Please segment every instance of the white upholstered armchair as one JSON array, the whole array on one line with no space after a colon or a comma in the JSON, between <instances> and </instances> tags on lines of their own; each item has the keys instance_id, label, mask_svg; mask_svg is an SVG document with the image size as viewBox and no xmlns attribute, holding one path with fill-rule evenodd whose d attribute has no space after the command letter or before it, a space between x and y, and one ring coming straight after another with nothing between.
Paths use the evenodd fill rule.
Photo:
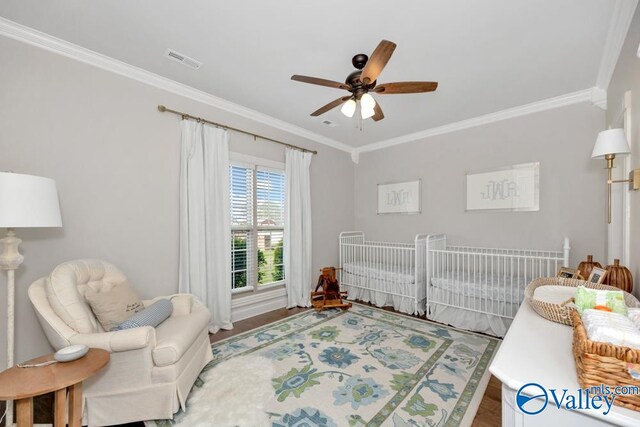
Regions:
<instances>
[{"instance_id":1,"label":"white upholstered armchair","mask_svg":"<svg viewBox=\"0 0 640 427\"><path fill-rule=\"evenodd\" d=\"M172 300L173 314L156 328L148 326L109 332L105 332L95 317L84 297L84 293L88 287L98 290L128 279L111 264L97 260L77 260L62 264L55 269L48 278L41 278L31 285L28 292L39 320L51 345L57 350L68 345L81 344L111 352L110 363L105 369L84 383L84 423L90 426L99 426L147 420L172 418L179 408L184 406L188 393L202 369L213 358L208 336L209 312L194 296L182 294L163 297ZM154 302L157 298L143 302L145 307Z\"/></svg>"}]
</instances>

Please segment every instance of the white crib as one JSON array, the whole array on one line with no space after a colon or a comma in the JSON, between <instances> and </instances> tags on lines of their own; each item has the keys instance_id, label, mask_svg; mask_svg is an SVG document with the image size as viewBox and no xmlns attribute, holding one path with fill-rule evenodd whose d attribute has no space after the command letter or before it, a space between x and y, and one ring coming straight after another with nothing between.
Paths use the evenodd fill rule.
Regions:
<instances>
[{"instance_id":1,"label":"white crib","mask_svg":"<svg viewBox=\"0 0 640 427\"><path fill-rule=\"evenodd\" d=\"M524 289L529 282L537 277L554 276L560 267L568 265L570 246L566 237L562 251L505 249L456 246L448 246L446 236L442 234L433 235L417 234L413 243L398 243L365 241L364 232L342 232L340 236L340 280L350 299L358 299L379 306L392 306L398 311L419 315L426 314L429 319L463 329L478 331L498 336L504 336L524 297Z\"/></svg>"},{"instance_id":2,"label":"white crib","mask_svg":"<svg viewBox=\"0 0 640 427\"><path fill-rule=\"evenodd\" d=\"M426 258L427 234L417 234L413 244L406 243L365 241L364 232L340 232L339 242L340 262L340 279L341 287L348 292L348 299L356 299L371 303L377 306L393 306L396 310L410 314L421 315L425 313L426 299L426 270L424 263Z\"/></svg>"},{"instance_id":3,"label":"white crib","mask_svg":"<svg viewBox=\"0 0 640 427\"><path fill-rule=\"evenodd\" d=\"M523 299L526 286L535 278L555 276L560 267L568 265L570 246L568 237L564 239L564 245L561 251L488 248L457 246L448 246L446 235L429 235L426 240L426 259L424 263L427 278L427 318L438 322L452 325L462 329L472 330L499 336L504 336Z\"/></svg>"}]
</instances>

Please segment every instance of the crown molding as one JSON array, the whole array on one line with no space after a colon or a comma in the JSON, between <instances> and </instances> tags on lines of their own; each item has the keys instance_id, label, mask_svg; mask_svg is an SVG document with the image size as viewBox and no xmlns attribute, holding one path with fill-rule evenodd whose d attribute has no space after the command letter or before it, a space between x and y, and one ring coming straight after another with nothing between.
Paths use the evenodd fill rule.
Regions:
<instances>
[{"instance_id":1,"label":"crown molding","mask_svg":"<svg viewBox=\"0 0 640 427\"><path fill-rule=\"evenodd\" d=\"M82 47L7 19L0 17L0 35L41 48L96 67L187 98L289 133L352 154L353 147L303 128L218 97L121 61Z\"/></svg>"},{"instance_id":2,"label":"crown molding","mask_svg":"<svg viewBox=\"0 0 640 427\"><path fill-rule=\"evenodd\" d=\"M606 111L607 109L607 91L602 89L598 87L593 87L591 90L590 101L593 105L602 109Z\"/></svg>"},{"instance_id":3,"label":"crown molding","mask_svg":"<svg viewBox=\"0 0 640 427\"><path fill-rule=\"evenodd\" d=\"M587 89L508 109L441 126L362 146L357 148L358 153L368 152L415 141L433 136L440 135L487 124L535 113L596 99L601 103L601 98L594 96L595 91L594 88ZM601 97L601 91L597 93ZM605 93L605 105L606 103L606 91Z\"/></svg>"},{"instance_id":4,"label":"crown molding","mask_svg":"<svg viewBox=\"0 0 640 427\"><path fill-rule=\"evenodd\" d=\"M596 81L596 87L607 90L611 80L628 31L634 15L635 10L638 4L638 0L617 0L614 9L611 19L603 53Z\"/></svg>"},{"instance_id":5,"label":"crown molding","mask_svg":"<svg viewBox=\"0 0 640 427\"><path fill-rule=\"evenodd\" d=\"M351 153L351 159L354 164L358 164L359 162L359 150L356 148L354 148Z\"/></svg>"}]
</instances>

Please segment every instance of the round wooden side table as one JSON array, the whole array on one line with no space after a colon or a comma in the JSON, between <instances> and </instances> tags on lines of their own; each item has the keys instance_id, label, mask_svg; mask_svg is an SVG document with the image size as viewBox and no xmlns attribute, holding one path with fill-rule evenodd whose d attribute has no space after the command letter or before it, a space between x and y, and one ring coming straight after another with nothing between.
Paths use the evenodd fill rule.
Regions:
<instances>
[{"instance_id":1,"label":"round wooden side table","mask_svg":"<svg viewBox=\"0 0 640 427\"><path fill-rule=\"evenodd\" d=\"M82 427L82 381L94 375L108 364L110 357L106 350L91 348L85 356L73 362L57 363L42 367L22 368L15 366L0 373L0 400L16 400L16 418L18 427L33 427L33 397L54 391L54 427L64 427L66 423L67 403L67 390L69 395L68 416L69 427ZM35 364L53 360L53 353L29 361L24 364Z\"/></svg>"}]
</instances>

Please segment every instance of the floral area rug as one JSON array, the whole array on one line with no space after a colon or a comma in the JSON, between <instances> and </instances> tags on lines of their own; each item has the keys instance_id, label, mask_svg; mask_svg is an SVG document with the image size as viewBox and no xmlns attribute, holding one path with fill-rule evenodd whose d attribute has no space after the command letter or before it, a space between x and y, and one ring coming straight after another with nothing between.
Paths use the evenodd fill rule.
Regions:
<instances>
[{"instance_id":1,"label":"floral area rug","mask_svg":"<svg viewBox=\"0 0 640 427\"><path fill-rule=\"evenodd\" d=\"M275 394L265 406L271 427L282 427L441 426L471 425L489 378L488 366L499 344L499 340L447 327L426 321L358 304L347 311L329 310L323 312L307 311L213 344L214 360L205 368L189 397L186 413L177 413L173 421L155 421L158 427L177 425L192 411L203 411L202 405L216 405L214 401L198 396L206 381L206 371L226 360L242 355L260 356L270 360L274 369L271 384Z\"/></svg>"}]
</instances>

